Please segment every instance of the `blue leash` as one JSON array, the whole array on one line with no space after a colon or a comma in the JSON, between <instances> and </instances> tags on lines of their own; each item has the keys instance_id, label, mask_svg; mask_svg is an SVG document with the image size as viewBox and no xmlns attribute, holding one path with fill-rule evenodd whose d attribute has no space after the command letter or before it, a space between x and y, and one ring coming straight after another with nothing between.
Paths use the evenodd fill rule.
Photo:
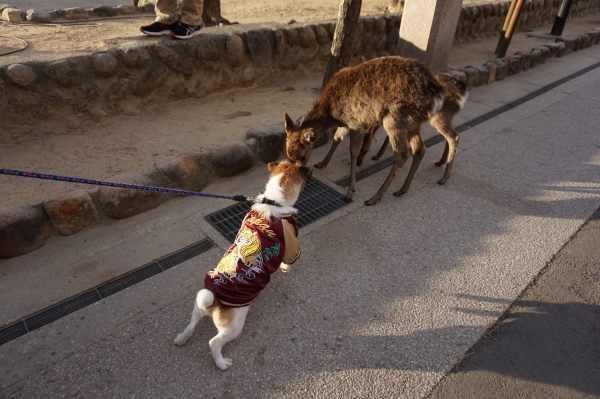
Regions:
<instances>
[{"instance_id":1,"label":"blue leash","mask_svg":"<svg viewBox=\"0 0 600 399\"><path fill-rule=\"evenodd\" d=\"M228 196L184 190L150 186L139 185L126 183L118 183L103 181L79 178L37 173L6 169L0 169L0 174L26 177L67 182L116 187L150 191L166 193L170 193L187 196L200 196L224 199L228 199L240 202L261 202L259 199L258 201L253 197L248 197L241 195Z\"/></svg>"}]
</instances>

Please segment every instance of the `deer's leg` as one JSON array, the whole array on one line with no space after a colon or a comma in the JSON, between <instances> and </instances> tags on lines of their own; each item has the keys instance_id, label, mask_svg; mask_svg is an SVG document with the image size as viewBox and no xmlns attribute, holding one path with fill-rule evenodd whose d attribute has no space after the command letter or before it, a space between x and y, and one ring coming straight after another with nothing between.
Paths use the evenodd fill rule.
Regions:
<instances>
[{"instance_id":1,"label":"deer's leg","mask_svg":"<svg viewBox=\"0 0 600 399\"><path fill-rule=\"evenodd\" d=\"M452 125L453 114L447 112L441 111L432 118L430 122L446 139L446 147L441 160L436 165L440 166L444 163L447 164L445 172L442 178L438 182L439 185L445 184L452 174L452 167L456 152L456 150L460 137Z\"/></svg>"},{"instance_id":2,"label":"deer's leg","mask_svg":"<svg viewBox=\"0 0 600 399\"><path fill-rule=\"evenodd\" d=\"M346 200L351 200L353 195L355 191L356 183L356 179L357 159L359 151L364 139L365 133L357 130L351 129L350 132L350 151L351 161L350 180L346 196Z\"/></svg>"},{"instance_id":3,"label":"deer's leg","mask_svg":"<svg viewBox=\"0 0 600 399\"><path fill-rule=\"evenodd\" d=\"M372 198L365 202L366 206L374 205L381 200L381 199L396 176L399 170L410 156L407 143L407 133L406 128L402 127L391 117L387 117L384 120L384 127L388 133L394 154L394 163L386 179L380 189Z\"/></svg>"},{"instance_id":4,"label":"deer's leg","mask_svg":"<svg viewBox=\"0 0 600 399\"><path fill-rule=\"evenodd\" d=\"M363 163L364 158L369 150L375 133L379 127L379 125L375 125L366 130L364 139L357 160L357 165L359 166Z\"/></svg>"},{"instance_id":5,"label":"deer's leg","mask_svg":"<svg viewBox=\"0 0 600 399\"><path fill-rule=\"evenodd\" d=\"M321 169L326 167L330 161L337 148L345 136L349 133L349 129L342 127L338 127L334 136L332 144L329 151L325 157L322 161L314 165L316 168Z\"/></svg>"},{"instance_id":6,"label":"deer's leg","mask_svg":"<svg viewBox=\"0 0 600 399\"><path fill-rule=\"evenodd\" d=\"M387 136L380 149L376 155L372 157L373 160L377 160L381 158L385 152L389 143L389 136Z\"/></svg>"},{"instance_id":7,"label":"deer's leg","mask_svg":"<svg viewBox=\"0 0 600 399\"><path fill-rule=\"evenodd\" d=\"M403 195L407 193L410 187L413 178L421 163L422 159L426 152L426 148L422 140L418 130L412 132L410 139L410 143L412 150L412 155L413 157L410 169L402 188L393 194L398 197Z\"/></svg>"}]
</instances>

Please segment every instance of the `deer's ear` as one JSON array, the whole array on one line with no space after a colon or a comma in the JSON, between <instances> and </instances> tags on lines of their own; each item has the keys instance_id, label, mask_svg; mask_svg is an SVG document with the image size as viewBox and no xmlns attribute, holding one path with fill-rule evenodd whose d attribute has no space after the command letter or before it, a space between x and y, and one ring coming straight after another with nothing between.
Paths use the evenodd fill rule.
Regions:
<instances>
[{"instance_id":1,"label":"deer's ear","mask_svg":"<svg viewBox=\"0 0 600 399\"><path fill-rule=\"evenodd\" d=\"M316 140L316 135L314 131L314 130L310 129L312 130L308 130L303 133L303 137L304 141L308 143L313 142Z\"/></svg>"},{"instance_id":2,"label":"deer's ear","mask_svg":"<svg viewBox=\"0 0 600 399\"><path fill-rule=\"evenodd\" d=\"M267 167L270 173L271 172L279 165L279 162L272 162L267 164Z\"/></svg>"},{"instance_id":3,"label":"deer's ear","mask_svg":"<svg viewBox=\"0 0 600 399\"><path fill-rule=\"evenodd\" d=\"M284 119L286 132L289 134L289 132L296 129L296 126L294 122L287 113L284 113Z\"/></svg>"}]
</instances>

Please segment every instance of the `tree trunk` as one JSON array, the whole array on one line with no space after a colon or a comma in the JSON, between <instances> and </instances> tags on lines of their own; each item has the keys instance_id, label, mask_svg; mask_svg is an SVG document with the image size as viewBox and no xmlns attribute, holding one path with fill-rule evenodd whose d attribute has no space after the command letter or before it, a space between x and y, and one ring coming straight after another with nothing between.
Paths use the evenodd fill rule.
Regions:
<instances>
[{"instance_id":1,"label":"tree trunk","mask_svg":"<svg viewBox=\"0 0 600 399\"><path fill-rule=\"evenodd\" d=\"M327 67L322 86L323 90L331 78L331 77L341 69L347 66L350 60L352 53L352 44L353 34L359 18L362 0L341 0L340 3L339 15L334 35L331 51L331 55Z\"/></svg>"},{"instance_id":2,"label":"tree trunk","mask_svg":"<svg viewBox=\"0 0 600 399\"><path fill-rule=\"evenodd\" d=\"M232 24L231 22L221 16L221 7L220 0L204 0L202 19L206 26L213 26L221 24L226 24L224 25Z\"/></svg>"}]
</instances>

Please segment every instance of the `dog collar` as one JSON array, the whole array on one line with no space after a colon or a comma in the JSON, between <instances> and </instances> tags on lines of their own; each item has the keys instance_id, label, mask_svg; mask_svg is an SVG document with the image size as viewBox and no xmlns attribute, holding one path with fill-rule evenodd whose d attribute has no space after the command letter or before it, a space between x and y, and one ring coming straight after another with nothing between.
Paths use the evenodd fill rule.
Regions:
<instances>
[{"instance_id":1,"label":"dog collar","mask_svg":"<svg viewBox=\"0 0 600 399\"><path fill-rule=\"evenodd\" d=\"M266 204L281 207L281 205L275 201L273 200L268 199L264 197L259 199L255 202L262 204Z\"/></svg>"}]
</instances>

